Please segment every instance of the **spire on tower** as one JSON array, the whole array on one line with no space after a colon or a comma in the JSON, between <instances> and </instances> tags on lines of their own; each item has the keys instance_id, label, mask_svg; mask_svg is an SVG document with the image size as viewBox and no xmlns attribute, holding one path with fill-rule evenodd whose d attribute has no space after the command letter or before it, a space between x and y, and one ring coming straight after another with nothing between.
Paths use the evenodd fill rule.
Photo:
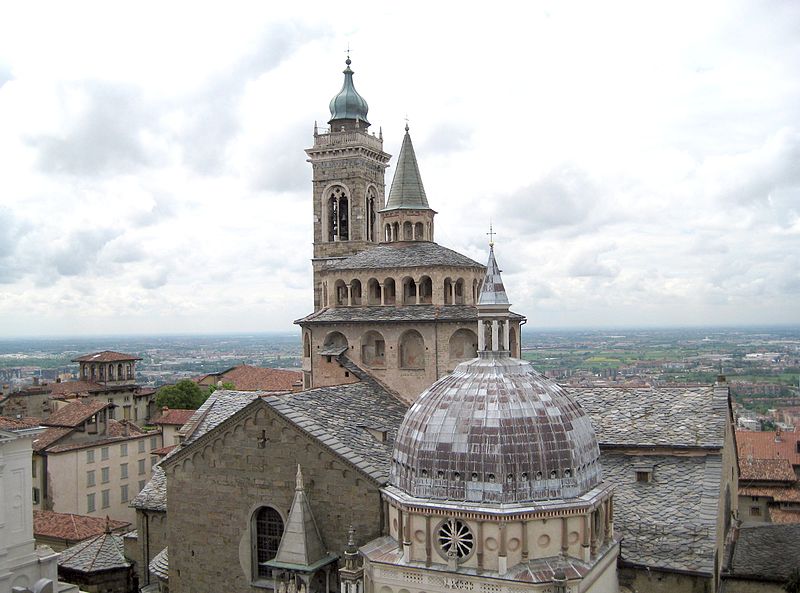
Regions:
<instances>
[{"instance_id":1,"label":"spire on tower","mask_svg":"<svg viewBox=\"0 0 800 593\"><path fill-rule=\"evenodd\" d=\"M368 109L368 105L365 99L356 91L353 81L353 72L350 67L351 61L348 47L347 57L345 61L346 67L343 72L344 76L344 80L342 88L336 96L334 96L330 103L331 120L328 122L336 132L338 128L336 124L344 125L346 128L348 123L355 122L359 123L362 127L369 127L369 123L367 119Z\"/></svg>"},{"instance_id":2,"label":"spire on tower","mask_svg":"<svg viewBox=\"0 0 800 593\"><path fill-rule=\"evenodd\" d=\"M410 135L407 122L405 127L406 131L398 158L394 176L386 205L384 210L407 209L430 209L427 199Z\"/></svg>"}]
</instances>

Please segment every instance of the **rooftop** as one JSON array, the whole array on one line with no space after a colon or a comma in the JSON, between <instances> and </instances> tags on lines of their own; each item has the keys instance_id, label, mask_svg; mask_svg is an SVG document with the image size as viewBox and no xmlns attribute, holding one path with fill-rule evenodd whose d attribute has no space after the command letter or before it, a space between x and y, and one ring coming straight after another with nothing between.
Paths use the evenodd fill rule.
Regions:
<instances>
[{"instance_id":1,"label":"rooftop","mask_svg":"<svg viewBox=\"0 0 800 593\"><path fill-rule=\"evenodd\" d=\"M194 415L195 410L188 409L173 409L165 408L162 412L160 417L152 423L156 425L165 425L182 426Z\"/></svg>"},{"instance_id":2,"label":"rooftop","mask_svg":"<svg viewBox=\"0 0 800 593\"><path fill-rule=\"evenodd\" d=\"M124 554L123 539L121 535L106 532L73 545L61 552L58 562L59 569L63 568L86 573L127 568L131 566Z\"/></svg>"},{"instance_id":3,"label":"rooftop","mask_svg":"<svg viewBox=\"0 0 800 593\"><path fill-rule=\"evenodd\" d=\"M324 270L373 270L395 268L412 268L449 267L478 269L483 270L483 265L457 252L432 242L424 241L412 241L381 244L349 257L326 260Z\"/></svg>"},{"instance_id":4,"label":"rooftop","mask_svg":"<svg viewBox=\"0 0 800 593\"><path fill-rule=\"evenodd\" d=\"M196 382L200 382L208 378L233 383L235 390L242 391L265 391L270 392L279 391L283 392L292 390L298 383L302 384L302 371L258 367L249 365L239 365L218 373L211 373L191 379Z\"/></svg>"},{"instance_id":5,"label":"rooftop","mask_svg":"<svg viewBox=\"0 0 800 593\"><path fill-rule=\"evenodd\" d=\"M107 526L112 531L122 530L130 526L129 522L113 520L89 516L40 510L33 510L34 536L73 541L79 541L105 533Z\"/></svg>"},{"instance_id":6,"label":"rooftop","mask_svg":"<svg viewBox=\"0 0 800 593\"><path fill-rule=\"evenodd\" d=\"M167 512L166 476L159 463L152 467L152 476L145 486L132 501L130 506L137 509Z\"/></svg>"},{"instance_id":7,"label":"rooftop","mask_svg":"<svg viewBox=\"0 0 800 593\"><path fill-rule=\"evenodd\" d=\"M758 459L787 459L793 465L800 465L800 451L797 446L800 441L800 432L749 431L743 430L736 430L737 446L740 460L745 460L749 458Z\"/></svg>"},{"instance_id":8,"label":"rooftop","mask_svg":"<svg viewBox=\"0 0 800 593\"><path fill-rule=\"evenodd\" d=\"M752 481L797 482L797 477L788 459L762 459L744 458L740 456L739 460L740 470L740 477L739 475L740 486L743 482Z\"/></svg>"},{"instance_id":9,"label":"rooftop","mask_svg":"<svg viewBox=\"0 0 800 593\"><path fill-rule=\"evenodd\" d=\"M800 540L800 525L767 525L744 526L739 528L738 538L734 546L729 573L735 577L749 577L753 579L783 583L787 580L793 570L800 566L800 546L797 545Z\"/></svg>"},{"instance_id":10,"label":"rooftop","mask_svg":"<svg viewBox=\"0 0 800 593\"><path fill-rule=\"evenodd\" d=\"M75 428L91 418L100 411L109 406L108 402L87 399L85 400L77 400L68 404L49 416L40 423L45 426Z\"/></svg>"},{"instance_id":11,"label":"rooftop","mask_svg":"<svg viewBox=\"0 0 800 593\"><path fill-rule=\"evenodd\" d=\"M0 416L0 429L12 431L23 430L39 427L41 423L41 418L29 417L15 418Z\"/></svg>"},{"instance_id":12,"label":"rooftop","mask_svg":"<svg viewBox=\"0 0 800 593\"><path fill-rule=\"evenodd\" d=\"M101 352L88 354L71 360L73 362L116 362L142 360L141 357L134 355L110 351L103 351Z\"/></svg>"},{"instance_id":13,"label":"rooftop","mask_svg":"<svg viewBox=\"0 0 800 593\"><path fill-rule=\"evenodd\" d=\"M405 133L398 158L386 205L383 211L402 209L408 209L425 210L430 209L422 181L415 153L408 129L406 124Z\"/></svg>"},{"instance_id":14,"label":"rooftop","mask_svg":"<svg viewBox=\"0 0 800 593\"><path fill-rule=\"evenodd\" d=\"M409 305L405 306L376 306L324 308L294 322L299 324L340 322L363 323L385 322L400 323L407 322L411 323L441 321L475 322L477 327L477 308L470 305ZM509 318L514 319L524 319L521 315L510 313Z\"/></svg>"}]
</instances>

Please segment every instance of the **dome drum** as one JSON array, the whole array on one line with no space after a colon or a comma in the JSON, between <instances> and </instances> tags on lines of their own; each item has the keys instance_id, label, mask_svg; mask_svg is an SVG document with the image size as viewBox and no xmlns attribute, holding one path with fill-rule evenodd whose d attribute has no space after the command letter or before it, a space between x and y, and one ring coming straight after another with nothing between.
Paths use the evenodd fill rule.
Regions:
<instances>
[{"instance_id":1,"label":"dome drum","mask_svg":"<svg viewBox=\"0 0 800 593\"><path fill-rule=\"evenodd\" d=\"M598 444L589 418L564 390L535 371L529 363L516 359L492 356L479 358L460 364L453 373L437 382L421 396L407 414L397 436L392 467L392 483L411 496L429 499L503 503L575 498L597 486L602 480Z\"/></svg>"}]
</instances>

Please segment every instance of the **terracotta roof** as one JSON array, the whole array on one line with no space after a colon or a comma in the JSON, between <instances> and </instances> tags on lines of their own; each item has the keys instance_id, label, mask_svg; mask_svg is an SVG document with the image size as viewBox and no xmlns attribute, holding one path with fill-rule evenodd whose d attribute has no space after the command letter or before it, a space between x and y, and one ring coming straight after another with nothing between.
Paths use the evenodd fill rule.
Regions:
<instances>
[{"instance_id":1,"label":"terracotta roof","mask_svg":"<svg viewBox=\"0 0 800 593\"><path fill-rule=\"evenodd\" d=\"M800 510L781 509L776 507L769 507L768 510L770 522L774 524L800 524Z\"/></svg>"},{"instance_id":2,"label":"terracotta roof","mask_svg":"<svg viewBox=\"0 0 800 593\"><path fill-rule=\"evenodd\" d=\"M61 444L56 444L47 448L49 453L59 453L84 448L100 446L149 435L149 433L143 431L133 423L127 422L127 435L125 423L114 420L110 420L107 434L102 433L97 435L91 435L96 438L74 442L68 442ZM38 443L34 441L34 447L38 447Z\"/></svg>"},{"instance_id":3,"label":"terracotta roof","mask_svg":"<svg viewBox=\"0 0 800 593\"><path fill-rule=\"evenodd\" d=\"M156 449L151 450L151 454L155 455L164 456L168 455L172 451L178 446L173 444Z\"/></svg>"},{"instance_id":4,"label":"terracotta roof","mask_svg":"<svg viewBox=\"0 0 800 593\"><path fill-rule=\"evenodd\" d=\"M74 362L116 362L138 360L142 360L141 358L135 355L127 354L111 351L103 351L101 352L88 354L71 360Z\"/></svg>"},{"instance_id":5,"label":"terracotta roof","mask_svg":"<svg viewBox=\"0 0 800 593\"><path fill-rule=\"evenodd\" d=\"M109 405L107 402L92 400L78 400L65 406L41 422L46 426L56 426L73 428L78 426Z\"/></svg>"},{"instance_id":6,"label":"terracotta roof","mask_svg":"<svg viewBox=\"0 0 800 593\"><path fill-rule=\"evenodd\" d=\"M21 430L38 427L41 423L41 419L32 417L14 418L0 416L0 429L13 431L17 430Z\"/></svg>"},{"instance_id":7,"label":"terracotta roof","mask_svg":"<svg viewBox=\"0 0 800 593\"><path fill-rule=\"evenodd\" d=\"M106 529L106 519L97 517L49 511L33 510L34 537L46 537L77 542L104 533ZM114 532L130 526L129 522L108 519L108 527Z\"/></svg>"},{"instance_id":8,"label":"terracotta roof","mask_svg":"<svg viewBox=\"0 0 800 593\"><path fill-rule=\"evenodd\" d=\"M63 437L71 433L73 429L67 428L51 427L46 430L33 441L33 450L38 452L46 449Z\"/></svg>"},{"instance_id":9,"label":"terracotta roof","mask_svg":"<svg viewBox=\"0 0 800 593\"><path fill-rule=\"evenodd\" d=\"M736 435L738 452L740 460L751 458L756 459L788 459L792 465L800 465L800 452L798 452L798 442L800 442L800 432L781 432L778 438L778 433L770 431L764 432L737 430Z\"/></svg>"},{"instance_id":10,"label":"terracotta roof","mask_svg":"<svg viewBox=\"0 0 800 593\"><path fill-rule=\"evenodd\" d=\"M740 484L744 481L768 481L791 482L797 481L797 477L788 459L750 459L740 457Z\"/></svg>"},{"instance_id":11,"label":"terracotta roof","mask_svg":"<svg viewBox=\"0 0 800 593\"><path fill-rule=\"evenodd\" d=\"M72 394L88 393L92 393L105 390L105 387L95 382L80 380L82 381L69 381L58 383L53 383L48 385L52 397L61 397Z\"/></svg>"},{"instance_id":12,"label":"terracotta roof","mask_svg":"<svg viewBox=\"0 0 800 593\"><path fill-rule=\"evenodd\" d=\"M195 412L195 410L180 409L165 409L159 418L153 422L153 424L160 425L168 425L183 426L192 416Z\"/></svg>"},{"instance_id":13,"label":"terracotta roof","mask_svg":"<svg viewBox=\"0 0 800 593\"><path fill-rule=\"evenodd\" d=\"M291 391L296 384L302 382L302 372L298 371L267 368L245 365L240 365L219 373L211 373L194 378L193 381L198 382L209 376L225 382L233 383L236 391Z\"/></svg>"},{"instance_id":14,"label":"terracotta roof","mask_svg":"<svg viewBox=\"0 0 800 593\"><path fill-rule=\"evenodd\" d=\"M761 486L757 487L753 486L740 486L739 491L739 495L744 496L753 496L770 497L776 502L787 502L800 503L800 489L796 488L789 488L767 487Z\"/></svg>"}]
</instances>

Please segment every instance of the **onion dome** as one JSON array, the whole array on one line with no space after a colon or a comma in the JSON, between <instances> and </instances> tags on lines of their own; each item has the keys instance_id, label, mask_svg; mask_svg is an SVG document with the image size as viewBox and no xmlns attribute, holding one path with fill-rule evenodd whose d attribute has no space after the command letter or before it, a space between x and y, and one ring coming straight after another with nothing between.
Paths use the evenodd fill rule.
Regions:
<instances>
[{"instance_id":1,"label":"onion dome","mask_svg":"<svg viewBox=\"0 0 800 593\"><path fill-rule=\"evenodd\" d=\"M478 358L460 364L453 373L439 380L423 393L406 414L396 436L391 473L392 483L407 494L420 498L487 503L509 503L574 498L582 495L601 483L600 451L590 418L562 387L538 373L529 362L510 357L504 338L508 330L502 314L508 315L508 302L492 248L478 310L480 335Z\"/></svg>"},{"instance_id":2,"label":"onion dome","mask_svg":"<svg viewBox=\"0 0 800 593\"><path fill-rule=\"evenodd\" d=\"M357 122L365 128L371 124L367 121L368 105L366 101L356 90L353 83L353 72L350 67L351 61L349 57L346 60L346 69L343 71L344 75L344 82L342 88L337 95L332 98L330 105L331 118L328 123L335 128L337 123L345 123L344 120Z\"/></svg>"}]
</instances>

